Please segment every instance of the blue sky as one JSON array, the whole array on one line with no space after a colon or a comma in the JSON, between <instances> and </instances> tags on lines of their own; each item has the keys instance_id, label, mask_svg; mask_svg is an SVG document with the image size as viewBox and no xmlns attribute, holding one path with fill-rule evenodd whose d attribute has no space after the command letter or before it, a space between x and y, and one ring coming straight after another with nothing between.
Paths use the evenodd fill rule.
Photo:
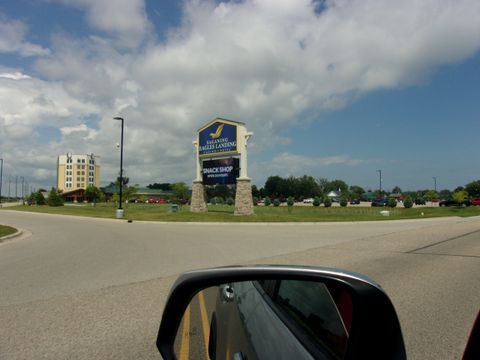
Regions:
<instances>
[{"instance_id":1,"label":"blue sky","mask_svg":"<svg viewBox=\"0 0 480 360\"><path fill-rule=\"evenodd\" d=\"M345 180L348 184L373 189L378 187L378 169L383 170L383 188L390 189L397 185L406 190L433 188L433 177L437 177L437 187L451 189L480 178L477 151L477 138L480 131L480 5L478 1L415 2L345 0L313 3L309 0L207 1L159 1L55 0L45 1L19 0L0 3L0 155L4 160L4 189L9 176L24 176L33 187L56 185L56 155L68 152L98 154L101 158L103 185L113 180L118 170L119 127L111 118L119 114L126 119L125 144L125 170L132 182L144 185L155 182L193 181L195 162L192 141L197 129L217 116L245 122L254 135L249 146L249 176L260 187L269 175L307 175Z\"/></svg>"}]
</instances>

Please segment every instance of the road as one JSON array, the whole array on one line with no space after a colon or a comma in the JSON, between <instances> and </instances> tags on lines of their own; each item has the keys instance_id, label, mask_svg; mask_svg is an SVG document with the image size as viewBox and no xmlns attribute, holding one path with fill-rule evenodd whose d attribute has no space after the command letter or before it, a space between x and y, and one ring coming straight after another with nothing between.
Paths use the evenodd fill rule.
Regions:
<instances>
[{"instance_id":1,"label":"road","mask_svg":"<svg viewBox=\"0 0 480 360\"><path fill-rule=\"evenodd\" d=\"M0 209L0 223L24 229L22 237L0 244L0 359L93 359L156 359L160 358L155 346L155 338L168 290L178 274L189 269L236 264L299 264L345 268L368 275L380 283L390 296L397 310L404 334L409 359L459 359L480 304L480 218L452 218L350 223L282 224L214 224L134 222L28 213Z\"/></svg>"}]
</instances>

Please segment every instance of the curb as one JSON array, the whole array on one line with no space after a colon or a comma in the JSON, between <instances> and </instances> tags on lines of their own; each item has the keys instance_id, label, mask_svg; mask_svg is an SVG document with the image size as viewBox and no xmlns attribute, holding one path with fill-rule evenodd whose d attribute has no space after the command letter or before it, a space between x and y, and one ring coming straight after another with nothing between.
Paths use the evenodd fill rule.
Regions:
<instances>
[{"instance_id":1,"label":"curb","mask_svg":"<svg viewBox=\"0 0 480 360\"><path fill-rule=\"evenodd\" d=\"M3 241L9 240L13 238L15 238L23 234L23 231L21 230L17 230L17 232L13 234L7 235L3 237L0 237L0 243L5 242Z\"/></svg>"}]
</instances>

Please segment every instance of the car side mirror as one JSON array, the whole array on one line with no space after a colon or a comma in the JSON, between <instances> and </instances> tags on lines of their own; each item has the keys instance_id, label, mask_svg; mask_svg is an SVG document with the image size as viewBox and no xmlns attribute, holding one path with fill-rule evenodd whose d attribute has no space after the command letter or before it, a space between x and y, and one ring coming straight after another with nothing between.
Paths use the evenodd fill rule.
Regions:
<instances>
[{"instance_id":1,"label":"car side mirror","mask_svg":"<svg viewBox=\"0 0 480 360\"><path fill-rule=\"evenodd\" d=\"M257 266L253 267L231 267L192 271L181 275L172 288L165 307L157 340L157 346L164 359L277 359L406 359L405 350L399 322L391 301L382 289L370 279L358 274L323 268L275 266Z\"/></svg>"}]
</instances>

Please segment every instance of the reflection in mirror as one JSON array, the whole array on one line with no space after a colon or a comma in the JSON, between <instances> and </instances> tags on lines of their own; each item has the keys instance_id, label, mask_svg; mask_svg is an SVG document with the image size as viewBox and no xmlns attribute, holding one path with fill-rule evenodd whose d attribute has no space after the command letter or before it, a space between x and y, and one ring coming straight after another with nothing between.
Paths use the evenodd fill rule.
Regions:
<instances>
[{"instance_id":1,"label":"reflection in mirror","mask_svg":"<svg viewBox=\"0 0 480 360\"><path fill-rule=\"evenodd\" d=\"M352 324L352 299L348 289L337 284L333 286L318 282L276 279L230 283L204 289L193 298L185 312L175 340L175 354L179 360L194 359L232 359L236 360L275 359L340 359L344 357Z\"/></svg>"}]
</instances>

